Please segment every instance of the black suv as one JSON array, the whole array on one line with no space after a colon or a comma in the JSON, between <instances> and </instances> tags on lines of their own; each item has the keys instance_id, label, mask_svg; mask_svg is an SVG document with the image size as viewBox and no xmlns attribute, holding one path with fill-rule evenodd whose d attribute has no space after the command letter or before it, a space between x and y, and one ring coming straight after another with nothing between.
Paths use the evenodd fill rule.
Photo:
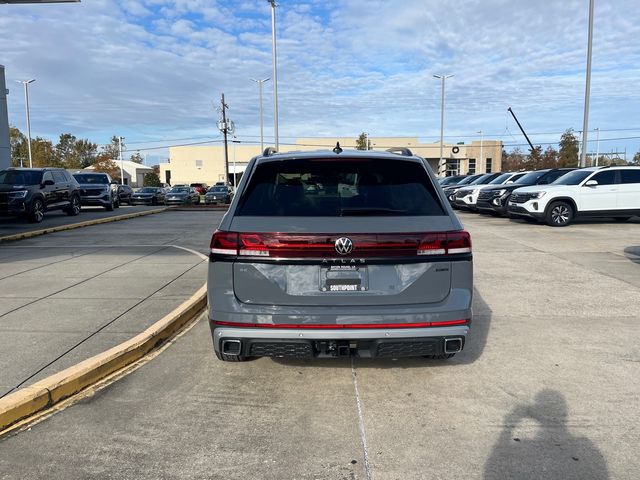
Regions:
<instances>
[{"instance_id":1,"label":"black suv","mask_svg":"<svg viewBox=\"0 0 640 480\"><path fill-rule=\"evenodd\" d=\"M56 168L11 168L0 171L0 215L11 215L26 216L29 221L37 223L43 221L45 211L60 209L73 216L79 215L81 207L79 185L71 175L65 170Z\"/></svg>"},{"instance_id":2,"label":"black suv","mask_svg":"<svg viewBox=\"0 0 640 480\"><path fill-rule=\"evenodd\" d=\"M507 214L508 201L513 191L518 188L527 186L540 185L548 185L567 173L575 169L572 168L557 168L555 169L546 169L534 171L528 173L512 183L488 187L480 191L476 205L476 207L480 212L503 216Z\"/></svg>"}]
</instances>

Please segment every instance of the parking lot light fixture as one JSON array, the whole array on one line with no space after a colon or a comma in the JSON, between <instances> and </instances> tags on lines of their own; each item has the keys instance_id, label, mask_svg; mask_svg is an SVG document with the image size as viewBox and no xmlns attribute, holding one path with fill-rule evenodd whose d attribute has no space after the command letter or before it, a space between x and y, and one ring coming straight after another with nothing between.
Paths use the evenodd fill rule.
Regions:
<instances>
[{"instance_id":1,"label":"parking lot light fixture","mask_svg":"<svg viewBox=\"0 0 640 480\"><path fill-rule=\"evenodd\" d=\"M438 170L438 176L442 177L446 176L446 163L444 160L443 149L444 127L444 106L445 84L446 79L455 76L453 75L438 75L434 74L433 76L436 78L441 79L441 121L440 144L440 156Z\"/></svg>"},{"instance_id":2,"label":"parking lot light fixture","mask_svg":"<svg viewBox=\"0 0 640 480\"><path fill-rule=\"evenodd\" d=\"M261 145L260 151L262 152L264 149L263 121L263 84L271 78L268 77L264 79L250 79L259 85L259 102L260 104L259 108L260 114L260 147Z\"/></svg>"},{"instance_id":3,"label":"parking lot light fixture","mask_svg":"<svg viewBox=\"0 0 640 480\"><path fill-rule=\"evenodd\" d=\"M26 121L28 141L28 150L29 168L33 168L32 161L31 133L30 132L30 113L29 108L28 85L31 83L35 82L35 79L31 79L27 80L20 80L16 82L23 85L24 89L25 105Z\"/></svg>"},{"instance_id":4,"label":"parking lot light fixture","mask_svg":"<svg viewBox=\"0 0 640 480\"><path fill-rule=\"evenodd\" d=\"M276 4L275 0L268 0L271 6L272 28L272 52L273 80L274 102L274 127L275 149L279 151L278 112L278 93L277 89L278 85L277 74L277 60L276 37L276 21L275 10L278 5Z\"/></svg>"}]
</instances>

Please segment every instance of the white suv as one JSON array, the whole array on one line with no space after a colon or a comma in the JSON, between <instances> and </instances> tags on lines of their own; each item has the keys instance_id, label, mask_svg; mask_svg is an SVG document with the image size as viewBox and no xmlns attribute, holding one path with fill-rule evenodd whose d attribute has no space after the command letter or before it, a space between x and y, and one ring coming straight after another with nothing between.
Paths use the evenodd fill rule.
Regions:
<instances>
[{"instance_id":1,"label":"white suv","mask_svg":"<svg viewBox=\"0 0 640 480\"><path fill-rule=\"evenodd\" d=\"M640 166L614 166L610 167L593 167L576 170L568 173L549 185L517 188L509 199L508 211L511 216L544 220L549 226L568 226L575 217L612 217L619 221L625 221L633 216L640 215Z\"/></svg>"},{"instance_id":2,"label":"white suv","mask_svg":"<svg viewBox=\"0 0 640 480\"><path fill-rule=\"evenodd\" d=\"M467 208L475 211L478 198L480 191L486 188L490 188L499 185L508 184L512 183L529 172L524 171L522 172L512 172L504 173L498 176L489 183L481 185L472 185L460 188L456 193L454 200L454 205L459 208Z\"/></svg>"}]
</instances>

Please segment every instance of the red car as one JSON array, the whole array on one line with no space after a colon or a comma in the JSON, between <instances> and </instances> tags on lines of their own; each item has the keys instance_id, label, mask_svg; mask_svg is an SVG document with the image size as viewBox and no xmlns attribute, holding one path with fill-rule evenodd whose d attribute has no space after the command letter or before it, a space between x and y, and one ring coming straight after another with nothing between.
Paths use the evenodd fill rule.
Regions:
<instances>
[{"instance_id":1,"label":"red car","mask_svg":"<svg viewBox=\"0 0 640 480\"><path fill-rule=\"evenodd\" d=\"M200 195L203 195L207 193L208 189L208 187L206 183L193 183L189 185L194 188Z\"/></svg>"}]
</instances>

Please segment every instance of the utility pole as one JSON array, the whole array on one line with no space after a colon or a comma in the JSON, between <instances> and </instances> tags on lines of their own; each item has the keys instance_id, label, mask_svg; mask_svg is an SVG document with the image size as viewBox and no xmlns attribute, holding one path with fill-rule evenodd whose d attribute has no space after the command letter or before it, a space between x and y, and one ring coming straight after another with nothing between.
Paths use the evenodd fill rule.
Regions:
<instances>
[{"instance_id":1,"label":"utility pole","mask_svg":"<svg viewBox=\"0 0 640 480\"><path fill-rule=\"evenodd\" d=\"M272 54L273 74L274 100L274 126L275 148L278 152L279 148L278 114L278 93L277 89L278 85L277 72L277 62L276 39L276 23L275 10L277 6L275 0L268 0L271 6L272 28Z\"/></svg>"},{"instance_id":2,"label":"utility pole","mask_svg":"<svg viewBox=\"0 0 640 480\"><path fill-rule=\"evenodd\" d=\"M440 156L438 170L438 176L445 177L447 168L446 162L444 158L443 152L444 130L444 107L445 85L445 80L453 76L454 75L446 75L432 75L437 78L441 79L441 121L440 144Z\"/></svg>"},{"instance_id":3,"label":"utility pole","mask_svg":"<svg viewBox=\"0 0 640 480\"><path fill-rule=\"evenodd\" d=\"M224 94L223 92L221 95L222 123L222 129L224 137L225 162L225 179L224 177L225 186L228 182L229 173L228 156L228 128L226 116L226 110L229 106L225 103Z\"/></svg>"},{"instance_id":4,"label":"utility pole","mask_svg":"<svg viewBox=\"0 0 640 480\"><path fill-rule=\"evenodd\" d=\"M119 155L120 166L121 178L121 185L124 185L124 178L123 165L122 144L122 140L125 138L121 136L118 137Z\"/></svg>"},{"instance_id":5,"label":"utility pole","mask_svg":"<svg viewBox=\"0 0 640 480\"><path fill-rule=\"evenodd\" d=\"M586 167L586 156L588 136L588 123L589 111L590 91L591 75L592 53L593 22L594 12L594 0L590 0L589 5L589 17L588 38L587 61L585 96L584 108L583 131L583 140L582 151L580 161L580 167Z\"/></svg>"}]
</instances>

